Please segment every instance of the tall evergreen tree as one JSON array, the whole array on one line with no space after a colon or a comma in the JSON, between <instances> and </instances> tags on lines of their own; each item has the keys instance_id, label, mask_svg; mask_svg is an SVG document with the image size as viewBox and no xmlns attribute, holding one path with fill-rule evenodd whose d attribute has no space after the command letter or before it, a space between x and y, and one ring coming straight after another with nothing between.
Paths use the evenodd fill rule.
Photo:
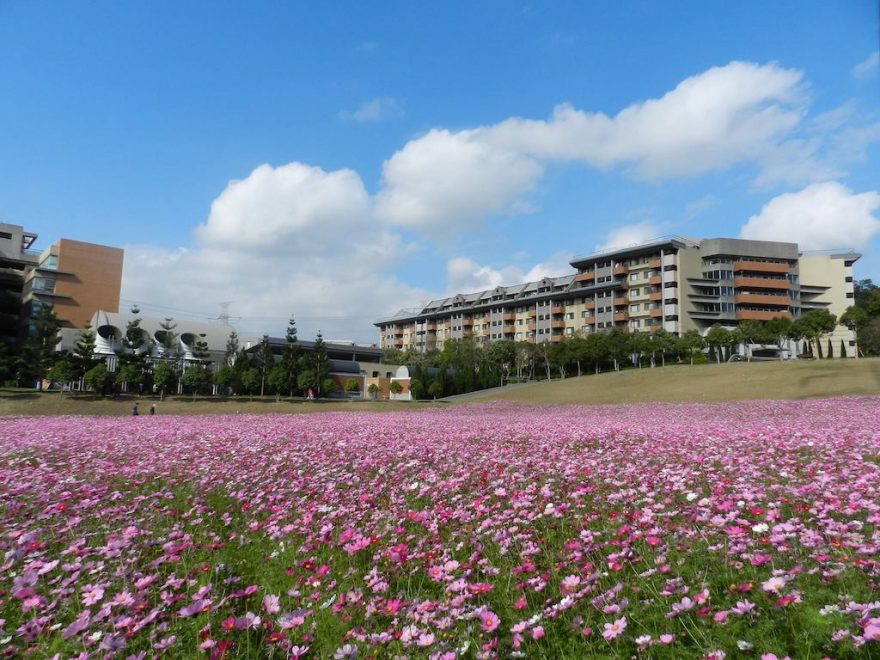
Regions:
<instances>
[{"instance_id":1,"label":"tall evergreen tree","mask_svg":"<svg viewBox=\"0 0 880 660\"><path fill-rule=\"evenodd\" d=\"M311 365L312 379L314 384L313 389L320 396L323 390L324 381L329 377L330 369L330 365L323 337L319 329L315 342L310 361Z\"/></svg>"},{"instance_id":2,"label":"tall evergreen tree","mask_svg":"<svg viewBox=\"0 0 880 660\"><path fill-rule=\"evenodd\" d=\"M289 395L292 397L296 388L300 369L301 349L298 343L297 330L294 317L291 314L286 334L286 342L282 353L281 366L283 370L283 386L285 391L289 391Z\"/></svg>"},{"instance_id":3,"label":"tall evergreen tree","mask_svg":"<svg viewBox=\"0 0 880 660\"><path fill-rule=\"evenodd\" d=\"M260 375L260 397L264 396L265 390L265 386L269 373L274 365L274 357L268 335L263 335L256 356L256 367L259 371Z\"/></svg>"},{"instance_id":4,"label":"tall evergreen tree","mask_svg":"<svg viewBox=\"0 0 880 660\"><path fill-rule=\"evenodd\" d=\"M51 305L44 304L33 319L31 331L22 348L19 364L19 373L24 379L36 381L38 389L42 389L42 380L46 375L47 371L53 366L57 358L56 348L60 338L58 334L61 325Z\"/></svg>"},{"instance_id":5,"label":"tall evergreen tree","mask_svg":"<svg viewBox=\"0 0 880 660\"><path fill-rule=\"evenodd\" d=\"M74 368L74 378L82 378L94 365L97 361L94 357L96 346L96 335L89 322L81 332L80 332L74 347L74 358L72 363Z\"/></svg>"}]
</instances>

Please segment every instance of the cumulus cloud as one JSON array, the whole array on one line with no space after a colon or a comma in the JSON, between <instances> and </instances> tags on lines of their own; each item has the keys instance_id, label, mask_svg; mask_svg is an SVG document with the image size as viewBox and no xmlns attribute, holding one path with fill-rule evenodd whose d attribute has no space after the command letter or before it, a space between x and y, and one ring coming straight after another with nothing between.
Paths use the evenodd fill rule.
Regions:
<instances>
[{"instance_id":1,"label":"cumulus cloud","mask_svg":"<svg viewBox=\"0 0 880 660\"><path fill-rule=\"evenodd\" d=\"M542 172L542 167L533 159L513 151L490 145L478 139L473 131L453 132L445 130L432 130L426 135L411 141L383 164L382 190L377 195L377 216L390 223L434 234L447 234L463 227L480 222L486 215L529 210L523 195L531 189Z\"/></svg>"},{"instance_id":2,"label":"cumulus cloud","mask_svg":"<svg viewBox=\"0 0 880 660\"><path fill-rule=\"evenodd\" d=\"M864 60L854 66L851 72L853 76L858 79L865 79L877 73L878 69L880 69L880 51L874 51Z\"/></svg>"},{"instance_id":3,"label":"cumulus cloud","mask_svg":"<svg viewBox=\"0 0 880 660\"><path fill-rule=\"evenodd\" d=\"M798 192L779 195L765 204L759 213L751 216L740 232L740 238L797 242L802 249L811 250L848 247L863 248L880 230L880 222L875 214L880 208L880 195L875 191L855 193L842 184L833 181L810 185Z\"/></svg>"},{"instance_id":4,"label":"cumulus cloud","mask_svg":"<svg viewBox=\"0 0 880 660\"><path fill-rule=\"evenodd\" d=\"M265 332L282 333L289 314L295 313L303 338L311 338L319 328L326 337L372 342L377 339L371 322L398 309L401 301L425 298L428 293L399 282L389 270L415 248L395 233L376 227L370 216L369 200L357 175L349 170L327 171L293 162L282 167L259 166L246 179L231 182L212 204L208 219L195 230L196 246L185 250L168 250L147 246L127 246L122 296L127 300L158 302L170 308L187 309L196 314L216 314L220 300L232 300L232 315L241 317L240 330L257 334Z\"/></svg>"},{"instance_id":5,"label":"cumulus cloud","mask_svg":"<svg viewBox=\"0 0 880 660\"><path fill-rule=\"evenodd\" d=\"M480 263L469 257L460 256L450 259L447 263L447 290L448 294L477 292L500 286L509 286L526 282L537 281L545 277L554 277L573 273L573 270L569 263L570 255L560 252L552 255L546 260L538 263L526 270L516 265L505 265L497 268Z\"/></svg>"},{"instance_id":6,"label":"cumulus cloud","mask_svg":"<svg viewBox=\"0 0 880 660\"><path fill-rule=\"evenodd\" d=\"M231 182L212 204L208 219L196 228L196 238L202 245L244 249L249 248L304 251L310 248L321 247L334 240L328 229L349 231L363 225L369 214L369 199L359 175L351 170L324 171L319 168L294 162L277 168L266 165L259 166L244 180Z\"/></svg>"},{"instance_id":7,"label":"cumulus cloud","mask_svg":"<svg viewBox=\"0 0 880 660\"><path fill-rule=\"evenodd\" d=\"M639 244L644 243L658 237L661 233L657 224L649 220L626 225L617 228L611 231L604 242L596 246L596 251L601 251L626 247Z\"/></svg>"},{"instance_id":8,"label":"cumulus cloud","mask_svg":"<svg viewBox=\"0 0 880 660\"><path fill-rule=\"evenodd\" d=\"M345 120L360 123L372 123L394 119L402 117L404 113L403 106L400 100L388 97L382 97L369 100L361 104L356 110L352 111L344 110L340 112L340 117Z\"/></svg>"},{"instance_id":9,"label":"cumulus cloud","mask_svg":"<svg viewBox=\"0 0 880 660\"><path fill-rule=\"evenodd\" d=\"M760 161L771 147L777 144L796 127L804 114L806 100L801 83L802 73L772 64L760 65L743 62L733 62L725 66L713 68L684 80L662 97L632 104L613 116L579 110L567 104L557 106L549 120L509 119L480 131L480 138L493 145L545 159L577 160L596 167L628 166L637 176L654 179L697 174L724 168L742 161Z\"/></svg>"}]
</instances>

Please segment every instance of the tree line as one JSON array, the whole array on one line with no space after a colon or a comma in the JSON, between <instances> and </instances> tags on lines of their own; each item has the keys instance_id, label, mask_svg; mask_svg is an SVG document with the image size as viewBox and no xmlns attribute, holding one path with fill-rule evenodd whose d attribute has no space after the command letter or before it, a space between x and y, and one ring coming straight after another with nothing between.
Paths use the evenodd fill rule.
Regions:
<instances>
[{"instance_id":1,"label":"tree line","mask_svg":"<svg viewBox=\"0 0 880 660\"><path fill-rule=\"evenodd\" d=\"M837 317L826 310L811 310L795 320L779 317L766 321L742 321L732 330L716 323L703 335L693 328L679 336L661 329L653 333L638 332L628 333L618 329L595 333L566 335L558 342L541 343L501 341L482 346L471 336L444 342L442 349L422 353L410 348L404 350L388 349L383 359L386 363L408 365L410 373L410 390L414 399L434 398L464 393L519 381L560 378L620 369L664 366L668 363L691 363L720 362L728 360L740 344L746 347L743 359L751 360L750 344L774 345L780 348L789 340L805 342L805 356L818 358L846 357L846 349L842 342L835 348L828 337L837 325Z\"/></svg>"},{"instance_id":2,"label":"tree line","mask_svg":"<svg viewBox=\"0 0 880 660\"><path fill-rule=\"evenodd\" d=\"M119 392L145 393L156 392L163 399L166 393L181 390L191 395L218 393L226 395L254 395L299 396L312 392L314 396L326 396L335 390L335 382L330 376L330 364L322 334L318 332L312 352L303 351L299 344L295 319L290 318L279 360L274 354L268 336L264 335L256 351L249 352L241 347L237 333L232 330L227 341L222 362L218 368L212 368L207 342L201 337L196 338L191 348L191 356L185 359L174 319L166 318L160 324L158 345L154 345L141 327L142 319L136 317L128 322L115 355L115 371L108 368L106 355L96 353L96 334L89 325L80 332L72 352L57 352L60 324L52 308L45 305L34 319L31 333L16 352L0 343L0 380L8 384L41 386L43 379L62 385L62 396L65 387L76 384L100 394Z\"/></svg>"}]
</instances>

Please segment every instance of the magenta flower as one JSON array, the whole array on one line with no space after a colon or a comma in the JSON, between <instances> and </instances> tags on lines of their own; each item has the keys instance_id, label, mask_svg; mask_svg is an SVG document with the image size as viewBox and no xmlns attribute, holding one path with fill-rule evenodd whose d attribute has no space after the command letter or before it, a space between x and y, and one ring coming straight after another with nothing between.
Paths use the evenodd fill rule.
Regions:
<instances>
[{"instance_id":1,"label":"magenta flower","mask_svg":"<svg viewBox=\"0 0 880 660\"><path fill-rule=\"evenodd\" d=\"M618 637L626 629L627 625L626 617L622 617L611 623L605 623L602 635L606 641L610 641Z\"/></svg>"}]
</instances>

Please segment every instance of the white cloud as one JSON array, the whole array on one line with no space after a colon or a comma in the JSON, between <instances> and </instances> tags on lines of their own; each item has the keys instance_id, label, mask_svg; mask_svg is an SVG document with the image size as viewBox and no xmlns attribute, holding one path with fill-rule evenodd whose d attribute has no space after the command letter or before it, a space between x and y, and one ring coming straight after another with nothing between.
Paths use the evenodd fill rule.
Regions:
<instances>
[{"instance_id":1,"label":"white cloud","mask_svg":"<svg viewBox=\"0 0 880 660\"><path fill-rule=\"evenodd\" d=\"M491 146L477 139L471 130L455 133L444 130L432 130L426 135L411 141L383 164L383 186L377 197L377 213L379 217L393 224L423 231L434 235L441 234L451 236L460 228L481 222L488 214L523 211L529 208L522 196L531 189L542 172L542 168L535 160L512 151Z\"/></svg>"},{"instance_id":2,"label":"white cloud","mask_svg":"<svg viewBox=\"0 0 880 660\"><path fill-rule=\"evenodd\" d=\"M146 311L152 303L208 316L218 313L217 302L232 300L231 314L242 317L240 330L253 333L282 333L291 312L296 316L302 337L310 340L319 328L330 338L377 341L371 322L400 308L400 301L422 299L429 294L401 283L388 271L414 249L398 235L376 226L370 216L369 200L357 175L347 170L328 172L296 163L275 168L263 164L243 180L231 182L212 204L208 219L196 229L196 246L186 250L168 250L147 246L127 246L123 282L123 298L141 303Z\"/></svg>"},{"instance_id":3,"label":"white cloud","mask_svg":"<svg viewBox=\"0 0 880 660\"><path fill-rule=\"evenodd\" d=\"M657 224L649 220L622 226L611 231L608 235L604 243L596 246L595 251L601 251L632 246L644 243L658 237L661 232Z\"/></svg>"},{"instance_id":4,"label":"white cloud","mask_svg":"<svg viewBox=\"0 0 880 660\"><path fill-rule=\"evenodd\" d=\"M480 138L491 144L544 159L578 160L595 167L629 166L640 177L656 179L697 174L724 168L742 161L761 161L768 150L781 141L798 125L804 113L805 97L802 89L800 72L770 64L764 66L743 62L733 62L725 66L713 68L684 80L662 97L632 104L612 117L599 113L589 113L565 104L558 106L549 120L509 119L480 131Z\"/></svg>"},{"instance_id":5,"label":"white cloud","mask_svg":"<svg viewBox=\"0 0 880 660\"><path fill-rule=\"evenodd\" d=\"M237 249L249 248L303 251L312 247L323 246L335 240L328 230L350 230L364 224L369 214L369 198L357 173L351 170L324 171L318 168L295 162L276 168L265 164L255 168L245 180L229 182L227 188L213 201L208 219L196 228L196 237L201 244L208 246L216 245Z\"/></svg>"},{"instance_id":6,"label":"white cloud","mask_svg":"<svg viewBox=\"0 0 880 660\"><path fill-rule=\"evenodd\" d=\"M536 264L527 270L515 265L508 265L497 268L479 263L472 258L460 256L450 259L447 263L447 294L478 292L500 286L508 286L528 282L537 281L545 277L555 277L570 274L574 271L569 263L571 255L560 252L552 255L546 260Z\"/></svg>"},{"instance_id":7,"label":"white cloud","mask_svg":"<svg viewBox=\"0 0 880 660\"><path fill-rule=\"evenodd\" d=\"M340 112L340 117L345 120L360 123L372 123L400 118L404 115L403 105L399 99L387 97L371 99L363 103L354 111L345 110Z\"/></svg>"},{"instance_id":8,"label":"white cloud","mask_svg":"<svg viewBox=\"0 0 880 660\"><path fill-rule=\"evenodd\" d=\"M880 194L874 191L855 194L844 185L833 181L810 185L798 192L779 195L766 203L758 214L752 216L742 228L740 238L797 242L802 249L808 250L841 248L845 247L862 248L880 231L880 220L874 215L880 208Z\"/></svg>"},{"instance_id":9,"label":"white cloud","mask_svg":"<svg viewBox=\"0 0 880 660\"><path fill-rule=\"evenodd\" d=\"M858 79L865 79L875 74L880 68L880 51L873 51L866 59L854 66L851 72L853 76Z\"/></svg>"}]
</instances>

